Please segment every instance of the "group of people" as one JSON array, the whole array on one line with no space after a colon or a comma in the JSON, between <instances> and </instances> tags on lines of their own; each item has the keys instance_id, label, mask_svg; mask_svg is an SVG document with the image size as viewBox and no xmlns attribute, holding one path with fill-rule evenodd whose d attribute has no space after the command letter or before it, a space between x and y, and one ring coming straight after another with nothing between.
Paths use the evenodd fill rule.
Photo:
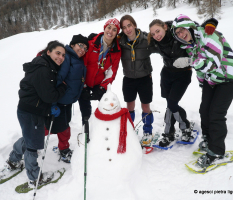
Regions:
<instances>
[{"instance_id":1,"label":"group of people","mask_svg":"<svg viewBox=\"0 0 233 200\"><path fill-rule=\"evenodd\" d=\"M23 154L25 166L29 180L28 187L34 187L39 177L39 184L45 183L52 178L43 172L38 178L39 171L37 149L44 149L44 139L50 127L51 114L56 116L51 132L57 134L59 142L58 146L61 158L65 162L69 163L73 152L69 147L69 141L71 133L69 123L71 119L72 104L79 101L83 124L85 117L89 118L91 114L91 100L100 100L107 89L107 85L112 83L116 76L120 60L122 64L124 74L122 88L124 99L133 122L135 118L135 101L138 93L141 103L143 124L143 140L151 143L154 117L150 107L153 97L152 65L150 58L151 53L159 53L163 58L164 65L161 71L161 96L167 100L167 107L164 118L165 126L163 137L159 143L160 147L167 147L174 139L175 129L174 125L177 121L182 132L182 141L188 141L192 139L190 125L185 109L178 104L191 81L192 67L196 70L198 79L202 88L202 100L199 112L200 112L203 141L198 146L207 153L198 159L198 163L201 167L208 166L217 159L222 159L225 152L225 145L224 140L227 134L226 121L225 116L233 98L233 52L223 35L217 31L208 32L208 27L216 27L216 20L212 19L202 27L187 16L180 15L173 21L164 22L158 19L152 21L149 25L149 34L139 29L133 17L125 14L120 20L110 18L104 25L104 32L97 34L91 34L88 38L81 35L74 35L69 45L65 46L57 41L53 41L30 62L23 65L25 76L20 82L19 101L17 113L23 136L15 142L5 168L9 171L21 168L23 164L22 160Z\"/></svg>"}]
</instances>

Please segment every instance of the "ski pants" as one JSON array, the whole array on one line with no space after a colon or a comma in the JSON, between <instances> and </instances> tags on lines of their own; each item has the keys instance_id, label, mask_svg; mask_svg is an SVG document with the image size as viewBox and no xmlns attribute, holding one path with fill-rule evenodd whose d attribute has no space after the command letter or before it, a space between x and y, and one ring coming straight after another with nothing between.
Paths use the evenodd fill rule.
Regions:
<instances>
[{"instance_id":1,"label":"ski pants","mask_svg":"<svg viewBox=\"0 0 233 200\"><path fill-rule=\"evenodd\" d=\"M18 119L22 130L22 135L24 136L20 138L13 144L13 149L10 154L9 159L12 162L20 161L24 155L25 166L27 175L29 179L35 181L38 177L39 171L40 169L38 165L37 159L38 157L37 150L39 149L43 149L44 147L44 140L45 136L44 129L44 117L22 111L18 109L17 112Z\"/></svg>"},{"instance_id":2,"label":"ski pants","mask_svg":"<svg viewBox=\"0 0 233 200\"><path fill-rule=\"evenodd\" d=\"M68 141L69 141L71 135L70 128L69 126L67 129L61 132L57 133L58 141L58 146L59 150L63 150L69 148L70 145ZM45 136L47 136L49 131L45 128ZM51 134L53 134L52 132Z\"/></svg>"},{"instance_id":3,"label":"ski pants","mask_svg":"<svg viewBox=\"0 0 233 200\"><path fill-rule=\"evenodd\" d=\"M160 84L161 88L161 96L167 100L167 108L164 119L165 123L166 123L165 127L164 132L168 134L174 134L175 132L175 128L174 126L177 120L179 122L179 126L181 130L188 128L189 128L190 124L187 118L186 112L183 108L178 105L186 90L191 81L192 71L193 70L179 71L172 71L164 67L161 72L161 80Z\"/></svg>"},{"instance_id":4,"label":"ski pants","mask_svg":"<svg viewBox=\"0 0 233 200\"><path fill-rule=\"evenodd\" d=\"M226 117L225 117L230 106L233 98L233 82L223 83L216 85L212 88L205 80L203 84L202 97L202 101L200 107L199 114L200 112L201 122L202 134L207 137L208 144L208 148L213 152L218 155L224 155L225 151L225 139L227 134Z\"/></svg>"}]
</instances>

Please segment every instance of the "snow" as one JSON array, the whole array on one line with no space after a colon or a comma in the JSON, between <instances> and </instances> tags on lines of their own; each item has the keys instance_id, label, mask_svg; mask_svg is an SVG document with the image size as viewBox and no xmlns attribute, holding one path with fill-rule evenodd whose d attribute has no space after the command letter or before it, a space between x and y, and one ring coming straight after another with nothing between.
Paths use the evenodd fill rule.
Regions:
<instances>
[{"instance_id":1,"label":"snow","mask_svg":"<svg viewBox=\"0 0 233 200\"><path fill-rule=\"evenodd\" d=\"M160 199L170 199L174 200L187 199L191 200L202 199L206 200L210 199L217 200L221 198L225 200L232 200L233 186L233 165L229 164L204 175L195 174L187 170L184 164L185 163L198 157L191 154L196 148L200 141L200 136L194 145L190 146L184 146L176 145L172 149L167 151L155 150L151 153L147 155L143 154L142 159L142 164L139 172L131 176L130 185L123 187L119 185L112 187L104 187L106 183L100 178L98 182L92 182L92 187L87 187L89 197L97 191L103 191L102 195L86 199L109 199L113 200L124 199L129 195L129 191L132 191L133 195L127 199L143 200ZM0 61L1 77L0 81L1 89L0 97L1 101L0 108L1 114L0 121L2 136L0 142L0 165L2 167L12 148L13 143L21 136L21 130L17 119L16 112L18 97L19 81L23 78L24 74L22 68L22 64L30 61L36 56L37 52L44 48L48 42L56 39L68 45L73 35L80 33L87 36L92 32L99 32L103 31L103 26L107 19L102 21L84 22L67 28L28 33L23 33L0 40ZM78 175L84 173L74 169L71 165L58 161L58 156L52 151L52 147L57 145L57 135L51 135L44 165L43 171L55 170L65 167L67 171L59 182L55 184L51 184L37 191L36 200L61 200L65 199L74 200L78 199L79 191L84 186L79 184L77 179ZM180 5L175 9L165 7L157 10L157 17L153 16L152 8L144 10L137 10L131 14L135 19L139 28L144 31L149 31L148 27L153 18L158 18L164 20L173 20L177 15L182 13L188 15L191 19L201 23L203 20L196 15L196 8L185 5ZM151 109L161 111L154 113L155 122L153 123L154 131L162 132L164 127L163 119L166 107L166 101L160 97L160 73L163 63L160 55L153 54L151 58L153 69L153 101L151 104ZM180 105L186 109L188 118L196 122L196 128L200 130L200 125L199 108L201 97L201 90L198 86L194 70L193 72L192 81L180 103ZM13 189L18 185L27 181L26 170L13 179L0 186L0 200L12 200L16 199L21 200L32 199L33 191L26 194L17 194ZM218 30L222 32L233 48L233 40L231 35L233 27L228 24L232 19L233 6L227 5L222 7L223 14L218 26ZM74 114L70 123L72 135L70 141L71 149L78 149L77 139L77 135L82 132L81 120L81 116L78 103L74 104ZM117 94L122 107L126 106L122 93L122 81L123 75L121 63L116 78L112 86L112 91ZM233 134L233 107L232 104L228 111L227 119L228 133L226 140L226 150L232 150ZM136 112L135 125L141 120L141 105L138 98L136 101ZM78 164L84 162L82 158L76 157L76 150L71 161ZM98 101L92 101L92 113L97 107ZM119 19L126 13L113 16ZM225 194L220 191L226 192Z\"/></svg>"}]
</instances>

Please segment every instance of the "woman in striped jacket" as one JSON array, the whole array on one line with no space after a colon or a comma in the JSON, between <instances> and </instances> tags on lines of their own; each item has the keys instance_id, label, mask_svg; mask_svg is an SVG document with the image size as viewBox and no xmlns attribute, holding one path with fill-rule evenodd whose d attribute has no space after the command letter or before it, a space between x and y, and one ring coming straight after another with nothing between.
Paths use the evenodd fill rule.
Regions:
<instances>
[{"instance_id":1,"label":"woman in striped jacket","mask_svg":"<svg viewBox=\"0 0 233 200\"><path fill-rule=\"evenodd\" d=\"M202 92L202 101L200 107L201 127L204 140L199 145L201 149L206 151L207 153L200 157L196 163L201 167L207 167L217 160L222 159L225 153L225 143L224 141L227 134L226 120L225 116L233 98L233 52L230 46L224 37L220 32L216 31L211 35L206 35L204 28L196 26L194 22L188 17L181 14L174 21L172 26L173 36L182 43L184 44L180 47L186 50L190 57L191 58L179 58L174 62L174 66L181 67L183 63L190 63L196 71L199 82L203 89Z\"/></svg>"}]
</instances>

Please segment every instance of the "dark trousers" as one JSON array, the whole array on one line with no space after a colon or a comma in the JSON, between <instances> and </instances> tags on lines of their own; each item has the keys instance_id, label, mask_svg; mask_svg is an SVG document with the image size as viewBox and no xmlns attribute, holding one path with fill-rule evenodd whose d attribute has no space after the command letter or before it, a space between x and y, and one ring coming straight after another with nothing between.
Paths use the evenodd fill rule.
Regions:
<instances>
[{"instance_id":1,"label":"dark trousers","mask_svg":"<svg viewBox=\"0 0 233 200\"><path fill-rule=\"evenodd\" d=\"M9 160L13 162L20 161L24 155L25 166L27 175L30 180L36 180L40 169L37 162L38 155L37 152L38 149L43 149L44 147L44 140L45 136L44 127L44 117L33 114L19 110L17 110L18 119L22 130L22 133L23 137L19 138L15 143L14 142L13 149L10 154L9 159Z\"/></svg>"},{"instance_id":2,"label":"dark trousers","mask_svg":"<svg viewBox=\"0 0 233 200\"><path fill-rule=\"evenodd\" d=\"M233 96L233 82L219 84L214 86L214 88L210 87L207 81L204 81L202 95L202 100L199 112L200 112L201 122L202 134L207 136L208 144L208 148L216 154L220 155L224 155L225 151L225 139L227 134L226 117L227 111L232 102Z\"/></svg>"},{"instance_id":3,"label":"dark trousers","mask_svg":"<svg viewBox=\"0 0 233 200\"><path fill-rule=\"evenodd\" d=\"M191 81L192 71L190 70L175 72L171 71L165 67L164 67L161 72L161 80L160 84L161 88L161 96L169 101L171 98L171 100L179 102L184 94L187 88Z\"/></svg>"},{"instance_id":4,"label":"dark trousers","mask_svg":"<svg viewBox=\"0 0 233 200\"><path fill-rule=\"evenodd\" d=\"M87 117L89 119L90 118L92 109L90 100L85 100L81 98L77 101L79 101L79 104L82 117L82 124L84 124L84 118Z\"/></svg>"}]
</instances>

